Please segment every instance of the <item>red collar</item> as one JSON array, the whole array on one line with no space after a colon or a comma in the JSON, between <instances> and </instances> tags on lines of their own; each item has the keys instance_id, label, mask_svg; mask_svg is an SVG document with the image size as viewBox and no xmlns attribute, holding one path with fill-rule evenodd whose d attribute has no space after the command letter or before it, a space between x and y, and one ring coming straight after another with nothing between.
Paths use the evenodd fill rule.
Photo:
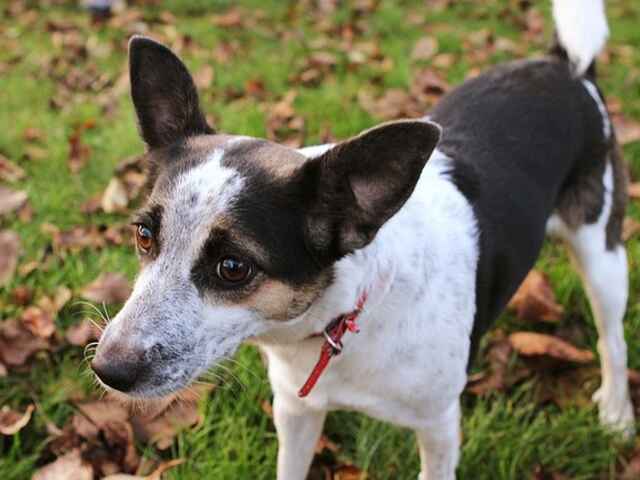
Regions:
<instances>
[{"instance_id":1,"label":"red collar","mask_svg":"<svg viewBox=\"0 0 640 480\"><path fill-rule=\"evenodd\" d=\"M331 321L320 335L324 336L325 340L322 346L319 359L316 364L305 383L298 392L298 396L302 398L307 396L316 384L320 376L326 368L331 358L341 353L343 346L341 340L344 334L348 331L357 333L359 330L356 324L356 320L362 311L367 298L367 293L365 290L358 299L355 309L348 313L342 314Z\"/></svg>"}]
</instances>

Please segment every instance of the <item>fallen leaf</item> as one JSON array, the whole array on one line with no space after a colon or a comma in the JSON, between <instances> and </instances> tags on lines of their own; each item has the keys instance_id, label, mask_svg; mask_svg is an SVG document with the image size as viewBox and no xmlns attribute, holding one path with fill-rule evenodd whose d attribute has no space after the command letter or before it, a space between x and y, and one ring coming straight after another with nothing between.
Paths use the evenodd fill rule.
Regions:
<instances>
[{"instance_id":1,"label":"fallen leaf","mask_svg":"<svg viewBox=\"0 0 640 480\"><path fill-rule=\"evenodd\" d=\"M184 459L174 459L169 461L163 462L150 474L146 476L123 474L116 474L105 477L101 480L162 480L162 474L167 470L183 463L184 463Z\"/></svg>"},{"instance_id":2,"label":"fallen leaf","mask_svg":"<svg viewBox=\"0 0 640 480\"><path fill-rule=\"evenodd\" d=\"M443 53L437 55L432 59L431 64L435 67L441 69L447 69L452 67L456 63L457 59L455 55L450 53Z\"/></svg>"},{"instance_id":3,"label":"fallen leaf","mask_svg":"<svg viewBox=\"0 0 640 480\"><path fill-rule=\"evenodd\" d=\"M430 68L425 68L420 70L419 70L413 75L410 90L411 94L417 99L423 101L432 103L449 90L450 86L442 76L436 71Z\"/></svg>"},{"instance_id":4,"label":"fallen leaf","mask_svg":"<svg viewBox=\"0 0 640 480\"><path fill-rule=\"evenodd\" d=\"M46 149L35 145L28 145L24 147L24 157L29 160L40 160L44 159L48 157L48 153Z\"/></svg>"},{"instance_id":5,"label":"fallen leaf","mask_svg":"<svg viewBox=\"0 0 640 480\"><path fill-rule=\"evenodd\" d=\"M588 363L594 360L594 355L590 350L579 349L560 338L545 334L530 332L516 332L509 335L509 341L512 347L522 356L536 356L545 355L556 359L580 363Z\"/></svg>"},{"instance_id":6,"label":"fallen leaf","mask_svg":"<svg viewBox=\"0 0 640 480\"><path fill-rule=\"evenodd\" d=\"M72 418L71 423L78 434L86 439L92 439L97 437L100 431L104 429L108 424L126 422L129 417L128 409L121 403L109 397L104 399L80 403L76 405L78 411Z\"/></svg>"},{"instance_id":7,"label":"fallen leaf","mask_svg":"<svg viewBox=\"0 0 640 480\"><path fill-rule=\"evenodd\" d=\"M15 319L10 319L0 323L0 357L5 364L9 366L19 366L24 365L28 358L39 351L48 349L50 345L46 338L39 337L34 335Z\"/></svg>"},{"instance_id":8,"label":"fallen leaf","mask_svg":"<svg viewBox=\"0 0 640 480\"><path fill-rule=\"evenodd\" d=\"M623 241L628 241L639 233L640 233L640 222L631 217L625 217L624 222L623 220L622 237Z\"/></svg>"},{"instance_id":9,"label":"fallen leaf","mask_svg":"<svg viewBox=\"0 0 640 480\"><path fill-rule=\"evenodd\" d=\"M19 255L21 250L20 239L17 233L9 230L0 231L0 287L1 287L9 283L15 272Z\"/></svg>"},{"instance_id":10,"label":"fallen leaf","mask_svg":"<svg viewBox=\"0 0 640 480\"><path fill-rule=\"evenodd\" d=\"M267 400L263 400L261 403L261 408L264 413L270 418L273 418L273 407L271 403Z\"/></svg>"},{"instance_id":11,"label":"fallen leaf","mask_svg":"<svg viewBox=\"0 0 640 480\"><path fill-rule=\"evenodd\" d=\"M138 415L131 418L131 421L136 437L142 441L154 444L159 450L165 450L171 446L174 438L180 430L186 429L201 423L203 419L198 410L197 400L187 401L180 400L173 403L160 414L154 414Z\"/></svg>"},{"instance_id":12,"label":"fallen leaf","mask_svg":"<svg viewBox=\"0 0 640 480\"><path fill-rule=\"evenodd\" d=\"M80 169L85 166L91 153L90 147L83 142L82 137L85 131L95 127L95 122L91 120L88 120L76 126L68 139L69 147L69 155L68 162L69 168L72 173L78 173Z\"/></svg>"},{"instance_id":13,"label":"fallen leaf","mask_svg":"<svg viewBox=\"0 0 640 480\"><path fill-rule=\"evenodd\" d=\"M640 182L633 182L635 183L630 183L628 186L628 193L629 197L636 199L640 199Z\"/></svg>"},{"instance_id":14,"label":"fallen leaf","mask_svg":"<svg viewBox=\"0 0 640 480\"><path fill-rule=\"evenodd\" d=\"M359 468L353 465L343 465L336 468L333 472L333 480L367 480L367 473L363 471Z\"/></svg>"},{"instance_id":15,"label":"fallen leaf","mask_svg":"<svg viewBox=\"0 0 640 480\"><path fill-rule=\"evenodd\" d=\"M95 225L89 226L76 226L69 230L62 231L55 225L45 223L41 225L41 232L51 235L53 242L53 248L56 253L66 251L77 252L85 248L99 248L103 247L105 242L100 233Z\"/></svg>"},{"instance_id":16,"label":"fallen leaf","mask_svg":"<svg viewBox=\"0 0 640 480\"><path fill-rule=\"evenodd\" d=\"M196 85L198 89L202 90L206 89L210 87L213 81L214 77L214 68L210 65L205 65L193 74L193 78Z\"/></svg>"},{"instance_id":17,"label":"fallen leaf","mask_svg":"<svg viewBox=\"0 0 640 480\"><path fill-rule=\"evenodd\" d=\"M640 476L640 446L636 446L629 460L621 474L620 480L637 480Z\"/></svg>"},{"instance_id":18,"label":"fallen leaf","mask_svg":"<svg viewBox=\"0 0 640 480\"><path fill-rule=\"evenodd\" d=\"M28 305L32 298L33 294L32 290L28 287L24 285L18 285L12 292L12 297L13 301L16 305L23 306Z\"/></svg>"},{"instance_id":19,"label":"fallen leaf","mask_svg":"<svg viewBox=\"0 0 640 480\"><path fill-rule=\"evenodd\" d=\"M22 134L23 139L28 142L38 142L44 140L45 136L43 132L39 129L35 127L27 127Z\"/></svg>"},{"instance_id":20,"label":"fallen leaf","mask_svg":"<svg viewBox=\"0 0 640 480\"><path fill-rule=\"evenodd\" d=\"M438 42L436 38L431 36L427 36L420 39L415 45L411 54L411 58L414 60L428 60L432 58L437 53L438 49Z\"/></svg>"},{"instance_id":21,"label":"fallen leaf","mask_svg":"<svg viewBox=\"0 0 640 480\"><path fill-rule=\"evenodd\" d=\"M326 435L321 435L316 444L315 449L315 454L321 454L325 449L330 451L336 454L340 449L340 447L329 439Z\"/></svg>"},{"instance_id":22,"label":"fallen leaf","mask_svg":"<svg viewBox=\"0 0 640 480\"><path fill-rule=\"evenodd\" d=\"M531 270L526 277L508 304L508 308L512 309L520 319L531 321L541 321L555 323L559 322L562 318L564 311L563 307L557 303L548 278L544 273L536 270Z\"/></svg>"},{"instance_id":23,"label":"fallen leaf","mask_svg":"<svg viewBox=\"0 0 640 480\"><path fill-rule=\"evenodd\" d=\"M129 199L124 185L120 179L113 177L110 181L102 196L101 203L102 209L107 213L121 212L126 211Z\"/></svg>"},{"instance_id":24,"label":"fallen leaf","mask_svg":"<svg viewBox=\"0 0 640 480\"><path fill-rule=\"evenodd\" d=\"M0 185L0 217L19 210L27 202L28 196L26 192L19 190L17 191Z\"/></svg>"},{"instance_id":25,"label":"fallen leaf","mask_svg":"<svg viewBox=\"0 0 640 480\"><path fill-rule=\"evenodd\" d=\"M213 24L219 27L227 28L236 27L242 27L245 21L245 17L240 9L236 8L233 8L222 14L213 15L212 20Z\"/></svg>"},{"instance_id":26,"label":"fallen leaf","mask_svg":"<svg viewBox=\"0 0 640 480\"><path fill-rule=\"evenodd\" d=\"M0 180L12 183L22 179L25 177L25 171L21 168L4 156L0 154Z\"/></svg>"},{"instance_id":27,"label":"fallen leaf","mask_svg":"<svg viewBox=\"0 0 640 480\"><path fill-rule=\"evenodd\" d=\"M131 288L129 282L124 275L117 273L112 273L108 272L102 274L95 280L83 288L81 293L82 297L92 302L110 304L124 303L131 293Z\"/></svg>"},{"instance_id":28,"label":"fallen leaf","mask_svg":"<svg viewBox=\"0 0 640 480\"><path fill-rule=\"evenodd\" d=\"M373 117L382 120L388 120L403 117L414 117L421 108L417 105L415 101L406 91L399 89L387 89L382 96L375 98L368 92L362 91L358 93L358 101L361 107Z\"/></svg>"},{"instance_id":29,"label":"fallen leaf","mask_svg":"<svg viewBox=\"0 0 640 480\"><path fill-rule=\"evenodd\" d=\"M616 133L617 139L620 145L625 145L629 143L635 142L640 140L640 122L631 119L620 114L618 115L613 115L612 120Z\"/></svg>"},{"instance_id":30,"label":"fallen leaf","mask_svg":"<svg viewBox=\"0 0 640 480\"><path fill-rule=\"evenodd\" d=\"M29 306L23 313L21 319L25 327L33 334L39 337L46 338L50 337L55 332L54 316L50 313L39 307L35 306Z\"/></svg>"},{"instance_id":31,"label":"fallen leaf","mask_svg":"<svg viewBox=\"0 0 640 480\"><path fill-rule=\"evenodd\" d=\"M46 465L35 472L31 480L93 480L93 468L82 459L79 449L75 449L60 457L52 463Z\"/></svg>"},{"instance_id":32,"label":"fallen leaf","mask_svg":"<svg viewBox=\"0 0 640 480\"><path fill-rule=\"evenodd\" d=\"M101 332L98 327L89 320L86 319L68 328L65 334L65 340L72 345L85 347L90 341L99 340Z\"/></svg>"},{"instance_id":33,"label":"fallen leaf","mask_svg":"<svg viewBox=\"0 0 640 480\"><path fill-rule=\"evenodd\" d=\"M24 413L17 412L11 409L7 406L3 406L0 410L0 434L7 435L7 436L12 435L18 432L27 425L31 417L34 407L33 405L29 405Z\"/></svg>"}]
</instances>

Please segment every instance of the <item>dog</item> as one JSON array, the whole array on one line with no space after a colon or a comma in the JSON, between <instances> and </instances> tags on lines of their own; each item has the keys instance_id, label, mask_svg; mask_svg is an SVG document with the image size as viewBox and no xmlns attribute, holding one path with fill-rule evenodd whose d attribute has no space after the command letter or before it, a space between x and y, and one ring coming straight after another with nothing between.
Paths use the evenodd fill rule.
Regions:
<instances>
[{"instance_id":1,"label":"dog","mask_svg":"<svg viewBox=\"0 0 640 480\"><path fill-rule=\"evenodd\" d=\"M184 387L247 340L257 344L268 360L268 374L274 394L273 409L279 443L278 480L305 479L328 410L355 410L415 431L419 446L422 480L454 479L460 445L460 396L467 381L467 368L481 337L504 307L535 262L546 234L563 239L585 284L599 335L603 383L595 395L602 425L629 432L635 423L627 385L626 350L622 324L628 291L626 252L620 236L626 201L625 170L603 97L595 82L595 57L605 44L608 28L602 0L553 0L557 42L546 57L502 64L450 91L424 119L395 121L376 126L346 141L296 150L261 139L218 133L206 122L192 78L183 63L165 46L138 35L129 42L131 91L142 137L148 146L153 184L147 203L134 219L141 269L130 298L103 333L91 368L106 387L137 398L161 397Z\"/></svg>"}]
</instances>

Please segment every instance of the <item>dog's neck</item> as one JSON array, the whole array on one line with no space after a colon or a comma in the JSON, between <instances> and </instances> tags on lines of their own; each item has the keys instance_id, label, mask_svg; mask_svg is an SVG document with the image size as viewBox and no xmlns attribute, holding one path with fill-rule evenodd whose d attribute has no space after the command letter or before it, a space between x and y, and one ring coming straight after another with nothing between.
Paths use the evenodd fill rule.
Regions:
<instances>
[{"instance_id":1,"label":"dog's neck","mask_svg":"<svg viewBox=\"0 0 640 480\"><path fill-rule=\"evenodd\" d=\"M255 338L258 343L273 345L293 344L306 339L313 335L323 331L333 320L339 316L355 309L359 299L366 291L367 299L362 318L366 321L366 314L374 310L382 301L387 294L395 275L395 266L392 260L392 256L386 254L375 241L369 246L346 257L336 263L333 283L313 303L306 312L299 317L284 324L273 322L266 333Z\"/></svg>"}]
</instances>

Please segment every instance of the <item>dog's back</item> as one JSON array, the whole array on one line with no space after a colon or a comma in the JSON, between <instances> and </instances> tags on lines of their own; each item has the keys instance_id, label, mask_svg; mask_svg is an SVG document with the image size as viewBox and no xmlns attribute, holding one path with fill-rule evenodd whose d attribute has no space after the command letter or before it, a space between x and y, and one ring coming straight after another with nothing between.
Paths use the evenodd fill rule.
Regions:
<instances>
[{"instance_id":1,"label":"dog's back","mask_svg":"<svg viewBox=\"0 0 640 480\"><path fill-rule=\"evenodd\" d=\"M477 309L473 344L502 310L537 258L544 239L547 222L554 213L573 229L597 221L605 202L604 174L607 163L611 159L615 189L611 214L607 218L607 244L611 246L619 243L624 204L624 176L616 150L615 140L601 94L596 87L594 61L579 55L593 55L593 48L578 48L577 39L572 45L575 51L569 53L561 43L556 44L547 57L503 64L465 83L445 97L431 113L430 118L443 126L443 136L438 148L453 160L451 173L453 180L473 205L479 223L481 251L477 276ZM559 28L577 27L555 18ZM558 38L573 37L560 29Z\"/></svg>"}]
</instances>

